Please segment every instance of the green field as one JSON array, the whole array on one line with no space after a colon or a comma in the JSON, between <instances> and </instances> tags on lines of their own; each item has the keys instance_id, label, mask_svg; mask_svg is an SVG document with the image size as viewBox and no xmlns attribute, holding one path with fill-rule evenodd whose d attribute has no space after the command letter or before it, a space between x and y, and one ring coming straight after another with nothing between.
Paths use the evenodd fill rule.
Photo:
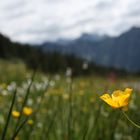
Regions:
<instances>
[{"instance_id":1,"label":"green field","mask_svg":"<svg viewBox=\"0 0 140 140\"><path fill-rule=\"evenodd\" d=\"M118 76L114 79L108 76L102 76L93 74L89 76L81 76L72 78L64 75L65 74L48 75L50 74L43 74L40 72L36 72L34 76L32 70L28 70L24 64L20 61L16 60L8 62L9 61L0 60L0 137L2 137L5 130L6 133L4 140L12 140L13 135L19 130L15 139L16 140L140 140L140 130L133 125L124 117L119 109L114 109L107 105L99 98L103 93L107 92L112 93L114 90L119 89L123 90L127 87L134 89L129 104L129 106L125 108L126 112L133 121L140 124L140 82L140 77L127 76L122 78ZM5 126L15 89L17 89L16 96L12 110L13 112L15 110L21 113L20 119L15 117L10 114L9 123L6 130L5 129ZM23 106L27 106L33 108L33 113L29 116L23 115L22 110Z\"/></svg>"}]
</instances>

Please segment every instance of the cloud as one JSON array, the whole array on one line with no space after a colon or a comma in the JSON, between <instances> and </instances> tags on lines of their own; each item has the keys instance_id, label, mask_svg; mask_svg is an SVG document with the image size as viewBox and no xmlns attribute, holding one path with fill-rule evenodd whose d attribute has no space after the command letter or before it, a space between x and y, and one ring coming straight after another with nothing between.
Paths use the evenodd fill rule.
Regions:
<instances>
[{"instance_id":1,"label":"cloud","mask_svg":"<svg viewBox=\"0 0 140 140\"><path fill-rule=\"evenodd\" d=\"M12 40L21 42L26 43L40 43L47 40L55 40L59 38L74 38L79 36L83 33L88 32L86 33L91 33L108 34L113 36L118 35L127 30L133 26L140 26L140 9L139 0L86 0L88 1L82 0L23 0L1 0L0 9L0 32L1 32L9 36Z\"/></svg>"}]
</instances>

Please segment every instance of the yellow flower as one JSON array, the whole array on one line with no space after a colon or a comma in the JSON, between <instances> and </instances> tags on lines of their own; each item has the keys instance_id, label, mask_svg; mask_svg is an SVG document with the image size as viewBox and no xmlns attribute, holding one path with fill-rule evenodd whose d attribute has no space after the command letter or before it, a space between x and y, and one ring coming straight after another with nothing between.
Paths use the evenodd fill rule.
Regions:
<instances>
[{"instance_id":1,"label":"yellow flower","mask_svg":"<svg viewBox=\"0 0 140 140\"><path fill-rule=\"evenodd\" d=\"M69 94L68 93L66 94L65 92L63 95L62 93L62 97L64 100L68 100L69 98Z\"/></svg>"},{"instance_id":2,"label":"yellow flower","mask_svg":"<svg viewBox=\"0 0 140 140\"><path fill-rule=\"evenodd\" d=\"M128 88L127 87L124 91L120 90L117 90L113 92L111 96L107 93L101 96L100 98L113 108L120 108L128 105L128 101L132 92L132 89Z\"/></svg>"},{"instance_id":3,"label":"yellow flower","mask_svg":"<svg viewBox=\"0 0 140 140\"><path fill-rule=\"evenodd\" d=\"M23 113L27 116L31 115L33 111L32 108L28 107L24 107L23 109Z\"/></svg>"},{"instance_id":4,"label":"yellow flower","mask_svg":"<svg viewBox=\"0 0 140 140\"><path fill-rule=\"evenodd\" d=\"M35 122L31 119L30 119L26 122L30 125L31 125Z\"/></svg>"},{"instance_id":5,"label":"yellow flower","mask_svg":"<svg viewBox=\"0 0 140 140\"><path fill-rule=\"evenodd\" d=\"M13 112L12 110L12 115L13 117L18 118L20 116L20 112L14 110Z\"/></svg>"}]
</instances>

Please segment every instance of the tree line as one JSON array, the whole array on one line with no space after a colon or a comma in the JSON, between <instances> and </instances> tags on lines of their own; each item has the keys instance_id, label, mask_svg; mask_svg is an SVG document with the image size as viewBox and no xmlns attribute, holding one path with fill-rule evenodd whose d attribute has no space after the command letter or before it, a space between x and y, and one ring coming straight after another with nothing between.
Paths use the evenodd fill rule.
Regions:
<instances>
[{"instance_id":1,"label":"tree line","mask_svg":"<svg viewBox=\"0 0 140 140\"><path fill-rule=\"evenodd\" d=\"M81 58L79 58L73 55L65 55L55 51L53 52L44 52L42 49L35 46L26 44L22 44L15 42L13 42L8 38L0 34L0 58L7 59L20 59L25 62L26 65L31 69L37 69L44 72L45 73L61 73L65 72L67 68L71 68L73 72L74 75L84 74L84 75L93 73L105 74L112 71L119 73L117 72L119 71L112 68L108 68L102 67L97 65L92 62L88 62L85 60ZM85 69L83 66L85 62L87 63L87 67ZM121 73L125 73L127 72L121 71Z\"/></svg>"}]
</instances>

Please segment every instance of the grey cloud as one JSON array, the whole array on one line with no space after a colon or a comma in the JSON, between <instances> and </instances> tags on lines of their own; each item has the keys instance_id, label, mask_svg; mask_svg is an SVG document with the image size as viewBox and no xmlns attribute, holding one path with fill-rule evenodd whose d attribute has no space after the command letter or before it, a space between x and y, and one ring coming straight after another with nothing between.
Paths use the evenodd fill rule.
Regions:
<instances>
[{"instance_id":1,"label":"grey cloud","mask_svg":"<svg viewBox=\"0 0 140 140\"><path fill-rule=\"evenodd\" d=\"M97 3L95 7L97 7L95 8L101 10L99 9L103 10L101 9L107 9L112 6L113 6L114 2L112 1L107 1L109 0L105 1L102 1L98 3Z\"/></svg>"},{"instance_id":2,"label":"grey cloud","mask_svg":"<svg viewBox=\"0 0 140 140\"><path fill-rule=\"evenodd\" d=\"M3 9L5 11L9 10L8 11L10 10L11 11L15 9L16 7L16 9L20 7L20 8L24 6L25 5L25 1L24 0L16 1L17 0L13 1L10 3L10 0Z\"/></svg>"},{"instance_id":3,"label":"grey cloud","mask_svg":"<svg viewBox=\"0 0 140 140\"><path fill-rule=\"evenodd\" d=\"M140 7L136 8L130 11L126 14L125 15L125 16L130 17L136 17L140 18Z\"/></svg>"},{"instance_id":4,"label":"grey cloud","mask_svg":"<svg viewBox=\"0 0 140 140\"><path fill-rule=\"evenodd\" d=\"M17 10L10 12L13 14L8 14L7 16L3 17L3 19L8 20L12 19L11 20L17 19L16 20L19 18L22 18L32 13L34 11L30 10L24 10L24 9L19 11L18 8Z\"/></svg>"},{"instance_id":5,"label":"grey cloud","mask_svg":"<svg viewBox=\"0 0 140 140\"><path fill-rule=\"evenodd\" d=\"M0 31L8 35L12 38L17 41L26 42L30 42L48 40L54 40L61 37L75 37L80 34L84 32L94 32L114 35L119 34L125 30L131 27L139 24L140 14L139 9L140 11L139 0L93 0L86 0L88 1L82 0L11 0L2 0L0 7Z\"/></svg>"}]
</instances>

